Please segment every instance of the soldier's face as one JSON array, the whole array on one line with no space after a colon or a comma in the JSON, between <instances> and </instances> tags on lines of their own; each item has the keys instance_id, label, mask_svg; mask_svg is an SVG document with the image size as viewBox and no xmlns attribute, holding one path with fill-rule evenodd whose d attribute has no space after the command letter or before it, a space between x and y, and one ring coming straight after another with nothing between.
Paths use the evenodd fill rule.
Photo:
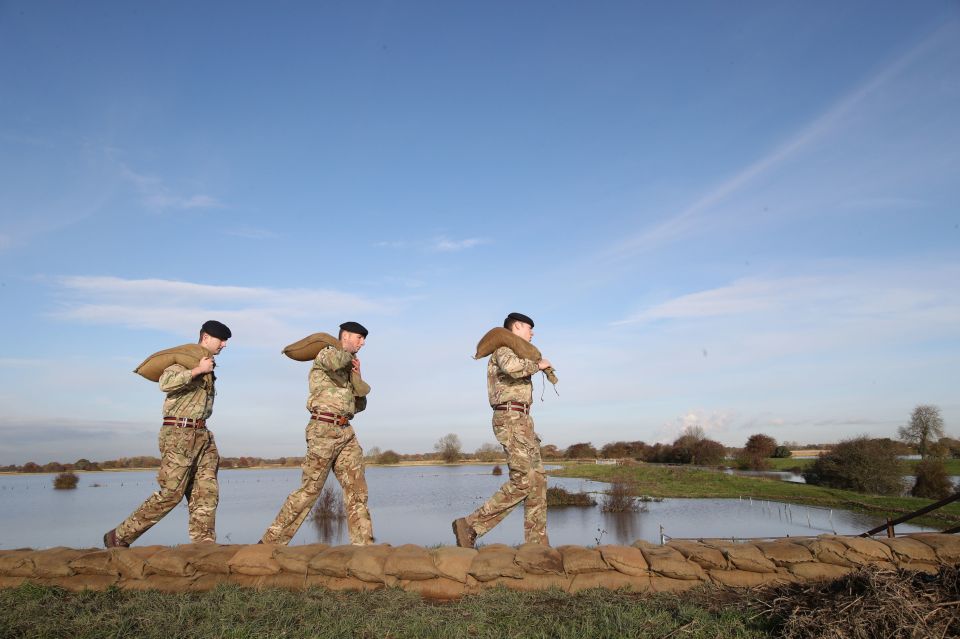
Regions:
<instances>
[{"instance_id":1,"label":"soldier's face","mask_svg":"<svg viewBox=\"0 0 960 639\"><path fill-rule=\"evenodd\" d=\"M200 344L205 348L213 355L218 355L225 347L228 340L222 340L205 333L202 336Z\"/></svg>"},{"instance_id":2,"label":"soldier's face","mask_svg":"<svg viewBox=\"0 0 960 639\"><path fill-rule=\"evenodd\" d=\"M517 321L512 324L512 332L528 342L532 341L534 333L531 325L527 323Z\"/></svg>"},{"instance_id":3,"label":"soldier's face","mask_svg":"<svg viewBox=\"0 0 960 639\"><path fill-rule=\"evenodd\" d=\"M361 349L365 342L365 338L359 334L346 331L343 331L341 337L341 343L345 351L356 354Z\"/></svg>"}]
</instances>

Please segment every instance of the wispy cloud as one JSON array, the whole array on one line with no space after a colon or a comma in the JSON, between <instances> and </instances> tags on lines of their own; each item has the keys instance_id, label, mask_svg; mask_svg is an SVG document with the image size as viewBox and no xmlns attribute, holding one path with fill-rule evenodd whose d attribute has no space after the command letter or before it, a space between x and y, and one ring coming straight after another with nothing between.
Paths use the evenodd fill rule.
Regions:
<instances>
[{"instance_id":1,"label":"wispy cloud","mask_svg":"<svg viewBox=\"0 0 960 639\"><path fill-rule=\"evenodd\" d=\"M161 279L127 279L105 276L69 276L54 279L59 291L60 305L51 315L60 319L102 325L152 329L190 337L205 319L216 318L230 325L236 336L246 344L267 344L275 346L278 340L296 336L305 331L328 330L344 316L388 315L404 302L397 300L377 300L356 294L327 289L279 289L216 285Z\"/></svg>"},{"instance_id":2,"label":"wispy cloud","mask_svg":"<svg viewBox=\"0 0 960 639\"><path fill-rule=\"evenodd\" d=\"M176 193L159 177L137 172L125 165L121 165L121 175L136 188L140 195L142 203L149 208L158 210L173 209L181 209L186 210L195 209L223 208L224 204L215 197L204 194L195 194L185 195Z\"/></svg>"},{"instance_id":3,"label":"wispy cloud","mask_svg":"<svg viewBox=\"0 0 960 639\"><path fill-rule=\"evenodd\" d=\"M483 244L486 240L479 238L470 238L459 240L453 240L441 235L441 237L435 239L432 246L433 250L441 252L456 252L464 250Z\"/></svg>"},{"instance_id":4,"label":"wispy cloud","mask_svg":"<svg viewBox=\"0 0 960 639\"><path fill-rule=\"evenodd\" d=\"M670 215L650 228L615 243L609 253L615 257L651 250L685 236L696 229L705 215L736 193L740 192L776 167L825 138L844 124L867 98L889 83L918 59L949 39L956 37L957 25L945 25L856 87L768 153L709 190L681 211Z\"/></svg>"}]
</instances>

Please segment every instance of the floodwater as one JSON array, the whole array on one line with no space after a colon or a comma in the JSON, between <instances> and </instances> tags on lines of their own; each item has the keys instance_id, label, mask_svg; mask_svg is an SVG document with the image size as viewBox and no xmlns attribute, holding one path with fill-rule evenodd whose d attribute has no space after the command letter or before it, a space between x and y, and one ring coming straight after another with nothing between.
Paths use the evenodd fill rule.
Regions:
<instances>
[{"instance_id":1,"label":"floodwater","mask_svg":"<svg viewBox=\"0 0 960 639\"><path fill-rule=\"evenodd\" d=\"M662 534L669 538L799 536L827 533L856 534L883 523L881 518L856 513L746 499L668 499L646 504L641 512L608 514L597 507L550 508L547 518L551 545L629 544L638 539L659 543ZM0 548L100 547L103 533L119 523L156 489L155 471L79 473L80 481L76 490L53 490L53 474L1 475L0 483ZM376 542L397 545L410 543L426 546L454 544L449 522L474 510L505 481L507 475L493 476L489 465L371 467L366 470ZM220 471L221 490L217 521L219 543L255 543L276 514L286 496L300 484L299 468ZM182 504L138 540L137 545L188 543L186 502ZM291 543L349 543L345 522L335 521L320 525L309 517ZM523 542L521 505L480 542L515 545ZM580 479L549 477L549 484L574 492L602 492L609 485ZM905 525L896 527L898 532L921 531L920 527ZM332 475L327 483L339 493L339 487Z\"/></svg>"}]
</instances>

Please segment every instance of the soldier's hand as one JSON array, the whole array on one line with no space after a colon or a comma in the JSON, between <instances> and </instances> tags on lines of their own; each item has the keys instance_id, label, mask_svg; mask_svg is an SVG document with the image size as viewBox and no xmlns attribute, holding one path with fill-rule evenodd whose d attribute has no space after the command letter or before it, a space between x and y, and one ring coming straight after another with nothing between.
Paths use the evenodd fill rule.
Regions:
<instances>
[{"instance_id":1,"label":"soldier's hand","mask_svg":"<svg viewBox=\"0 0 960 639\"><path fill-rule=\"evenodd\" d=\"M552 367L552 365L548 359L544 358L542 359L541 359L538 365L539 369L540 370L544 370L548 368Z\"/></svg>"},{"instance_id":2,"label":"soldier's hand","mask_svg":"<svg viewBox=\"0 0 960 639\"><path fill-rule=\"evenodd\" d=\"M357 357L352 360L352 369L354 373L360 374L361 370L360 365L360 361Z\"/></svg>"},{"instance_id":3,"label":"soldier's hand","mask_svg":"<svg viewBox=\"0 0 960 639\"><path fill-rule=\"evenodd\" d=\"M212 372L215 366L215 362L212 357L203 357L197 365L191 372L194 377L203 374Z\"/></svg>"}]
</instances>

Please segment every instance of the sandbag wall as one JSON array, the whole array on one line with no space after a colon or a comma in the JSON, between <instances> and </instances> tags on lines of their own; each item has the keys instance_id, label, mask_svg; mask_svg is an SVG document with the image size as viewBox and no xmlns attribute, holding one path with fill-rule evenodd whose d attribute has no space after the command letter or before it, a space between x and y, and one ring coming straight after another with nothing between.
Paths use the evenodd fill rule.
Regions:
<instances>
[{"instance_id":1,"label":"sandbag wall","mask_svg":"<svg viewBox=\"0 0 960 639\"><path fill-rule=\"evenodd\" d=\"M647 592L682 591L707 583L744 588L768 583L834 579L866 564L890 568L899 567L935 574L943 565L960 565L960 536L926 532L892 539L828 536L745 543L717 540L673 541L661 546L638 540L633 546L604 545L594 548L575 546L546 547L528 544L515 548L497 543L477 550L453 547L426 549L415 545L329 546L322 544L299 546L197 544L173 547L155 546L93 550L63 548L0 551L0 587L15 587L26 581L65 587L70 590L120 588L180 592L208 590L223 582L258 588L275 587L297 589L319 586L334 590L370 590L396 586L432 599L454 599L498 585L519 590L559 589L570 592L599 587Z\"/></svg>"}]
</instances>

